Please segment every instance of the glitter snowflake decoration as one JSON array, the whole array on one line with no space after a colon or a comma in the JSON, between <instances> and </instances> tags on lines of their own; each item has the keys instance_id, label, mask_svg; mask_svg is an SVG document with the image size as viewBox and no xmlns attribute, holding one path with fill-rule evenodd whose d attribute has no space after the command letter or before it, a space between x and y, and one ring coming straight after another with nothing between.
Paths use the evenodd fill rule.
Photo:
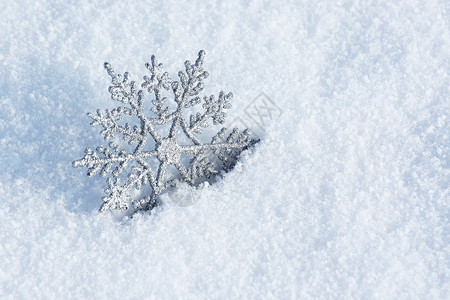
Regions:
<instances>
[{"instance_id":1,"label":"glitter snowflake decoration","mask_svg":"<svg viewBox=\"0 0 450 300\"><path fill-rule=\"evenodd\" d=\"M194 64L189 61L185 61L185 70L178 73L180 82L171 80L167 72L163 72L163 65L156 60L155 56L151 56L151 63L145 63L151 76L144 76L140 91L135 82L130 80L129 73L117 74L108 62L104 64L112 83L109 89L112 99L125 105L113 109L97 110L96 114L87 114L93 119L92 126L103 126L102 134L109 147L100 146L95 149L87 148L83 158L74 162L73 167L87 167L89 177L99 174L104 177L109 176L107 180L108 186L100 211L119 209L149 210L158 204L158 195L165 190L182 183L193 185L206 178L218 173L221 169L229 170L240 152L253 143L248 130L240 131L236 128L229 132L224 127L207 143L203 143L199 136L212 118L213 124L223 124L226 116L225 110L230 109L233 94L221 92L217 98L213 95L203 97L203 111L190 114L189 121L185 120L186 110L202 103L202 99L198 95L204 88L203 80L208 77L208 73L202 69L205 51L201 50ZM151 109L146 113L144 105L146 91L154 96ZM173 94L173 103L172 108L163 93L171 89ZM141 192L144 186L151 188L145 192ZM172 173L166 170L172 166ZM131 124L125 120L134 120Z\"/></svg>"}]
</instances>

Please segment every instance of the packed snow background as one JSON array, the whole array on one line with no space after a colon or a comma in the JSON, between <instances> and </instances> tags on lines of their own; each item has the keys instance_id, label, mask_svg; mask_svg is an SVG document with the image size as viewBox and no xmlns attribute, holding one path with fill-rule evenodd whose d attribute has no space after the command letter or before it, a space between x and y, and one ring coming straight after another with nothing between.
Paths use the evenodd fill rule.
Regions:
<instances>
[{"instance_id":1,"label":"packed snow background","mask_svg":"<svg viewBox=\"0 0 450 300\"><path fill-rule=\"evenodd\" d=\"M104 1L0 1L0 299L102 298L115 299L181 298L319 298L444 299L450 296L449 158L450 66L450 5L448 1L257 1L191 2L187 3ZM102 66L108 60L118 72L130 71L132 78L139 81L145 73L144 64L154 53L174 78L186 59L194 60L200 48L206 50L205 68L211 75L206 81L205 94L232 91L235 95L228 121L239 116L260 133L261 141L252 151L246 151L237 167L214 184L196 189L185 187L162 197L164 204L152 214L144 213L127 220L110 213L97 213L106 184L103 178L88 179L84 170L72 168L71 161L81 158L85 147L103 144L98 128L91 128L86 113L112 105L107 89L110 80ZM284 113L269 121L261 130L245 116L244 109L263 91ZM187 196L194 204L186 207L175 202Z\"/></svg>"}]
</instances>

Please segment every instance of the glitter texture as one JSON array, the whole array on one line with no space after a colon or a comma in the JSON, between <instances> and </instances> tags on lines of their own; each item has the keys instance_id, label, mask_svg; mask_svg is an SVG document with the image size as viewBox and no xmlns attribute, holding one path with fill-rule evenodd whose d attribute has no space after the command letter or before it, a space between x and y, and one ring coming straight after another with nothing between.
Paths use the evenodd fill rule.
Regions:
<instances>
[{"instance_id":1,"label":"glitter texture","mask_svg":"<svg viewBox=\"0 0 450 300\"><path fill-rule=\"evenodd\" d=\"M96 114L87 114L93 119L92 126L102 125L103 129L101 133L109 147L100 146L95 149L87 148L83 158L72 163L74 167L88 167L88 176L99 174L104 177L108 176L108 187L100 210L121 209L148 210L156 206L158 202L157 197L161 192L182 182L195 185L198 180L218 173L220 169L229 170L242 150L255 142L251 138L248 130L240 131L235 128L229 133L224 127L212 138L210 143L203 143L197 134L202 134L202 129L209 126L209 118L216 124L223 124L226 116L225 110L231 108L232 93L220 92L218 98L213 95L203 97L203 113L198 112L190 115L189 122L183 117L184 110L196 106L202 102L198 95L204 88L203 80L208 77L208 73L202 69L205 51L201 50L194 64L189 61L185 61L185 72L179 71L180 82L171 80L167 72L163 72L163 65L156 60L155 56L151 56L151 63L145 63L152 76L144 76L140 91L135 82L130 80L129 73L117 74L108 62L104 66L111 78L112 86L108 87L112 99L126 105L109 110L97 110ZM151 117L144 114L145 92L154 95ZM176 104L176 109L171 110L167 103L167 98L162 95L164 91L172 90L173 100ZM133 188L138 191L147 184L152 188L148 195L132 192ZM119 124L125 118L138 118L137 125ZM167 136L162 136L158 128L167 124L171 126ZM127 151L120 141L120 137L134 147L132 151ZM179 134L184 134L189 143L181 144L177 139ZM165 171L169 165L174 166L178 174L169 174ZM181 154L190 156L189 163L183 163ZM157 167L152 167L152 163L157 163ZM153 143L151 151L147 148ZM217 158L220 164L213 159ZM125 179L125 184L120 183ZM215 155L207 155L209 152Z\"/></svg>"}]
</instances>

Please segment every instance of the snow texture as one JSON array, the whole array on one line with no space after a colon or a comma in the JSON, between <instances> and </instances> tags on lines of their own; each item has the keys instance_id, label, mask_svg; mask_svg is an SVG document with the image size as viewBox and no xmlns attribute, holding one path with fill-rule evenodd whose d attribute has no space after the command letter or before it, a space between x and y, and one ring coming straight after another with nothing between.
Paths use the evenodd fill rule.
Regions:
<instances>
[{"instance_id":1,"label":"snow texture","mask_svg":"<svg viewBox=\"0 0 450 300\"><path fill-rule=\"evenodd\" d=\"M184 63L187 70L178 72L180 82L172 80L167 72L162 73L163 64L158 62L155 56L151 56L151 63L145 63L152 77L144 76L141 86L154 96L151 109L152 115L147 117L145 107L145 90L137 90L136 81L130 81L130 73L116 74L109 63L105 63L105 68L110 76L112 85L108 88L112 99L126 105L103 111L98 109L96 114L87 114L93 119L92 126L102 125L103 129L101 133L105 141L109 142L107 147L99 146L94 150L90 148L85 148L85 157L72 163L74 167L87 167L89 177L99 174L103 177L111 174L107 181L108 187L100 211L119 209L150 210L157 206L159 193L183 183L194 186L199 184L199 180L208 178L222 170L231 170L241 152L252 144L249 128L241 132L236 127L227 135L227 130L224 126L208 143L203 143L198 136L209 124L209 119L213 119L213 124L224 124L226 115L225 110L231 108L232 93L225 94L222 90L217 100L214 95L204 96L203 113L190 114L189 123L185 120L185 110L201 103L201 99L198 95L204 88L203 80L209 76L203 68L205 51L201 50L194 65L188 60ZM176 108L171 112L163 93L171 87ZM134 200L131 191L140 192L142 185L151 185L151 192L140 193ZM157 128L167 124L171 126L167 136L162 136ZM171 174L167 180L167 168L172 165L177 169L179 176ZM134 126L129 123L122 125L120 121L127 117L137 118ZM189 144L179 144L180 132L184 138L189 140ZM221 163L215 163L207 155L214 154ZM128 172L125 177L126 182L121 186L121 175ZM146 146L150 144L149 137L153 139L152 149L147 150ZM129 153L125 148L126 144L134 145ZM189 155L189 161L182 163L185 155ZM158 165L152 167L152 160L156 159Z\"/></svg>"},{"instance_id":2,"label":"snow texture","mask_svg":"<svg viewBox=\"0 0 450 300\"><path fill-rule=\"evenodd\" d=\"M448 299L450 294L450 188L450 89L450 6L448 1L266 1L180 2L78 1L18 1L0 1L0 244L0 299L227 299ZM244 151L241 161L219 181L196 188L181 184L174 192L161 195L162 205L151 214L139 213L129 220L111 212L99 213L104 180L84 176L70 165L86 146L103 142L96 128L91 128L86 113L111 106L102 62L111 61L119 69L138 75L151 54L164 59L167 72L175 75L181 61L201 49L208 51L209 80L204 93L215 94L221 89L234 91L233 105L245 108L229 112L228 120L244 121L262 140L252 151ZM191 201L191 206L179 205L184 201Z\"/></svg>"}]
</instances>

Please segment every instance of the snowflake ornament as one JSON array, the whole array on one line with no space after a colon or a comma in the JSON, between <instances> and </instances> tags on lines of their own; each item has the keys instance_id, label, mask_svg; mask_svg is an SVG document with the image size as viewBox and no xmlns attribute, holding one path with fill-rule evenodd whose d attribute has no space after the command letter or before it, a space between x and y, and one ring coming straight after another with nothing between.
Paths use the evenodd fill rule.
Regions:
<instances>
[{"instance_id":1,"label":"snowflake ornament","mask_svg":"<svg viewBox=\"0 0 450 300\"><path fill-rule=\"evenodd\" d=\"M100 211L119 209L150 210L158 204L158 195L165 190L181 183L194 184L217 173L222 169L226 171L231 169L238 155L256 141L251 139L249 130L240 131L236 128L229 133L226 128L222 128L208 143L203 143L199 136L208 125L210 118L215 124L223 124L226 116L225 110L230 109L233 94L220 92L218 98L213 95L203 97L203 112L191 113L188 122L185 117L188 110L200 104L202 100L198 95L204 88L203 80L208 77L208 73L202 69L205 51L201 50L194 64L189 61L185 61L185 70L178 73L180 82L171 80L167 72L163 72L163 65L156 60L155 56L151 56L151 63L145 63L151 76L144 76L140 91L134 81L130 81L129 72L117 75L109 63L104 64L112 83L109 89L112 99L125 105L113 109L97 110L96 114L87 114L93 119L92 126L103 126L102 134L109 147L99 146L94 150L86 147L85 156L81 159L73 162L73 167L88 167L87 175L91 177L99 173L102 177L110 176L107 180L108 186ZM145 110L145 91L154 95L150 111ZM172 108L162 93L171 89L173 94ZM151 191L142 192L143 186L149 186ZM172 167L172 172L167 172L168 167Z\"/></svg>"}]
</instances>

